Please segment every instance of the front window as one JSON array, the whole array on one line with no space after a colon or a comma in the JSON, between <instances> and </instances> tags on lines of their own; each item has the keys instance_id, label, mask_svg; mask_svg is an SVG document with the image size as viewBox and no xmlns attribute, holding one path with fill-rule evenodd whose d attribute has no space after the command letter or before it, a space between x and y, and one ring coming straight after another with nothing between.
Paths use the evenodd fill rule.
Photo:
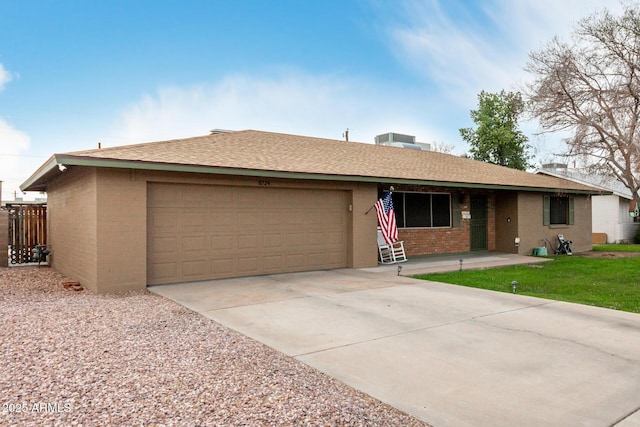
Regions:
<instances>
[{"instance_id":1,"label":"front window","mask_svg":"<svg viewBox=\"0 0 640 427\"><path fill-rule=\"evenodd\" d=\"M550 225L563 225L569 223L569 197L550 197Z\"/></svg>"},{"instance_id":2,"label":"front window","mask_svg":"<svg viewBox=\"0 0 640 427\"><path fill-rule=\"evenodd\" d=\"M416 228L447 227L451 227L451 199L450 194L442 193L412 193L394 192L392 196L396 215L396 221L398 228Z\"/></svg>"}]
</instances>

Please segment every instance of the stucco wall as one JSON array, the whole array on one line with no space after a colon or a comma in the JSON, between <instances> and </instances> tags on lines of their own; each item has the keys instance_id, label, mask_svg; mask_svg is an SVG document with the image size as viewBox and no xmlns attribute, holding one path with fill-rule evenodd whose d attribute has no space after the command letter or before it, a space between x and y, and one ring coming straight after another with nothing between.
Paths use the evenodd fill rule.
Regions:
<instances>
[{"instance_id":1,"label":"stucco wall","mask_svg":"<svg viewBox=\"0 0 640 427\"><path fill-rule=\"evenodd\" d=\"M54 251L53 261L54 267L64 274L82 283L89 289L98 293L113 292L145 288L147 284L147 261L146 257L147 235L147 182L161 182L248 186L264 185L264 179L210 175L112 169L108 168L75 168L48 189L50 241ZM351 195L349 258L349 267L356 268L370 267L377 265L376 226L375 212L364 214L375 203L377 196L376 184L274 179L268 179L269 187L329 189L339 189L349 191Z\"/></svg>"},{"instance_id":2,"label":"stucco wall","mask_svg":"<svg viewBox=\"0 0 640 427\"><path fill-rule=\"evenodd\" d=\"M96 175L95 169L73 168L67 170L58 180L49 186L47 203L48 209L48 242L51 247L52 253L49 259L52 266L61 273L79 282L92 291L97 292L97 251L96 214L97 210Z\"/></svg>"},{"instance_id":3,"label":"stucco wall","mask_svg":"<svg viewBox=\"0 0 640 427\"><path fill-rule=\"evenodd\" d=\"M100 293L144 288L147 284L147 187L149 182L164 182L235 186L252 186L265 185L264 178L238 177L216 175L124 170L101 168L72 168L48 188L49 237L53 251L52 265L62 273L82 283L91 290ZM589 250L591 246L591 201L585 196L575 196L575 225L559 226L542 226L543 196L539 193L481 193L488 197L488 249L529 255L534 247L543 246L545 238L557 245L556 235L560 233L574 241L575 252ZM305 180L267 179L271 188L304 188L345 190L351 194L349 257L349 267L356 268L370 267L377 265L376 224L375 210L370 210L379 195L376 184ZM469 220L460 219L460 226L434 229L401 229L398 236L404 240L408 255L440 254L468 251L470 247ZM460 202L460 211L469 210L469 191L459 191L454 193ZM518 231L521 243L517 249L512 248L514 229Z\"/></svg>"},{"instance_id":4,"label":"stucco wall","mask_svg":"<svg viewBox=\"0 0 640 427\"><path fill-rule=\"evenodd\" d=\"M97 248L98 259L97 270L97 288L99 293L139 289L146 288L146 220L147 216L146 197L147 193L145 180L138 179L135 172L129 170L115 169L97 169L97 237L99 244Z\"/></svg>"},{"instance_id":5,"label":"stucco wall","mask_svg":"<svg viewBox=\"0 0 640 427\"><path fill-rule=\"evenodd\" d=\"M551 247L547 243L547 250L554 249L558 246L557 234L563 234L566 239L573 241L572 247L575 252L581 252L590 250L592 246L592 237L591 200L590 196L574 195L574 225L543 225L543 194L524 192L518 194L518 223L521 242L517 253L524 255L530 255L535 247L545 247L545 238L551 243Z\"/></svg>"},{"instance_id":6,"label":"stucco wall","mask_svg":"<svg viewBox=\"0 0 640 427\"><path fill-rule=\"evenodd\" d=\"M518 194L514 192L500 192L495 195L496 201L495 227L496 231L496 251L504 253L518 253L519 247L515 245L515 238L518 237L519 226L518 217Z\"/></svg>"},{"instance_id":7,"label":"stucco wall","mask_svg":"<svg viewBox=\"0 0 640 427\"><path fill-rule=\"evenodd\" d=\"M352 260L350 266L352 268L362 268L371 267L377 265L378 254L377 249L377 217L373 209L366 213L373 205L377 200L377 186L374 184L358 183L353 187L352 196L352 203L353 203L351 239L352 243L350 250Z\"/></svg>"}]
</instances>

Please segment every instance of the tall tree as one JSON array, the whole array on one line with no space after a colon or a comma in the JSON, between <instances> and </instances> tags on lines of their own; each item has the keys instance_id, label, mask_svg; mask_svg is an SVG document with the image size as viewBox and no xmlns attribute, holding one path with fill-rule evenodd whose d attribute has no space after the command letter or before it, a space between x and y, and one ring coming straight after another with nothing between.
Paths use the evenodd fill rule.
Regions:
<instances>
[{"instance_id":1,"label":"tall tree","mask_svg":"<svg viewBox=\"0 0 640 427\"><path fill-rule=\"evenodd\" d=\"M471 146L470 151L471 158L516 169L524 170L531 166L528 139L518 128L518 119L524 111L524 103L520 92L506 92L504 90L499 93L490 93L483 91L478 95L478 110L471 110L470 116L478 128L463 128L459 130L462 137Z\"/></svg>"},{"instance_id":2,"label":"tall tree","mask_svg":"<svg viewBox=\"0 0 640 427\"><path fill-rule=\"evenodd\" d=\"M640 137L638 130L640 115L640 11L637 4L626 4L621 16L614 16L606 9L579 21L574 28L570 42L564 42L555 37L546 47L529 55L529 61L525 69L534 75L534 80L527 88L529 110L539 121L545 132L569 131L570 137L565 139L568 149L567 155L591 159L591 164L614 175L630 189L636 201L640 202L638 191L640 187Z\"/></svg>"}]
</instances>

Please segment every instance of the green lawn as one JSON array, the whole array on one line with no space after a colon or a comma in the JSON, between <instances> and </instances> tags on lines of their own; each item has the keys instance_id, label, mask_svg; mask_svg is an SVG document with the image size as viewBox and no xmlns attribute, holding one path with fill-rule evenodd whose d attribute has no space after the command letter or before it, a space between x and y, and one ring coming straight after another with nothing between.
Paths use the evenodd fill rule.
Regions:
<instances>
[{"instance_id":1,"label":"green lawn","mask_svg":"<svg viewBox=\"0 0 640 427\"><path fill-rule=\"evenodd\" d=\"M596 245L592 247L593 251L619 252L640 252L640 245L636 244L607 244L603 245Z\"/></svg>"},{"instance_id":2,"label":"green lawn","mask_svg":"<svg viewBox=\"0 0 640 427\"><path fill-rule=\"evenodd\" d=\"M482 270L469 270L416 276L416 278L504 292L512 292L511 281L518 281L517 293L524 295L596 306L632 312L640 314L640 257L610 259L598 258L585 258L578 256L558 256L552 261L530 265L524 265Z\"/></svg>"}]
</instances>

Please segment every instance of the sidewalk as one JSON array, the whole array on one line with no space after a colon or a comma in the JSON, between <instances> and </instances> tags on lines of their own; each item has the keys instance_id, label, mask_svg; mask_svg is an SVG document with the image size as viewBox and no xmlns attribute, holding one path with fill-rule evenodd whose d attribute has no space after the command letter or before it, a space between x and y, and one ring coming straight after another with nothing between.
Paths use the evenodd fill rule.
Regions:
<instances>
[{"instance_id":1,"label":"sidewalk","mask_svg":"<svg viewBox=\"0 0 640 427\"><path fill-rule=\"evenodd\" d=\"M411 257L405 262L393 264L381 264L376 267L359 269L363 271L378 273L398 273L398 267L402 267L399 275L408 276L422 274L473 269L480 269L513 265L530 264L551 261L551 258L546 258L513 254L489 252L477 252L454 255L419 257Z\"/></svg>"}]
</instances>

